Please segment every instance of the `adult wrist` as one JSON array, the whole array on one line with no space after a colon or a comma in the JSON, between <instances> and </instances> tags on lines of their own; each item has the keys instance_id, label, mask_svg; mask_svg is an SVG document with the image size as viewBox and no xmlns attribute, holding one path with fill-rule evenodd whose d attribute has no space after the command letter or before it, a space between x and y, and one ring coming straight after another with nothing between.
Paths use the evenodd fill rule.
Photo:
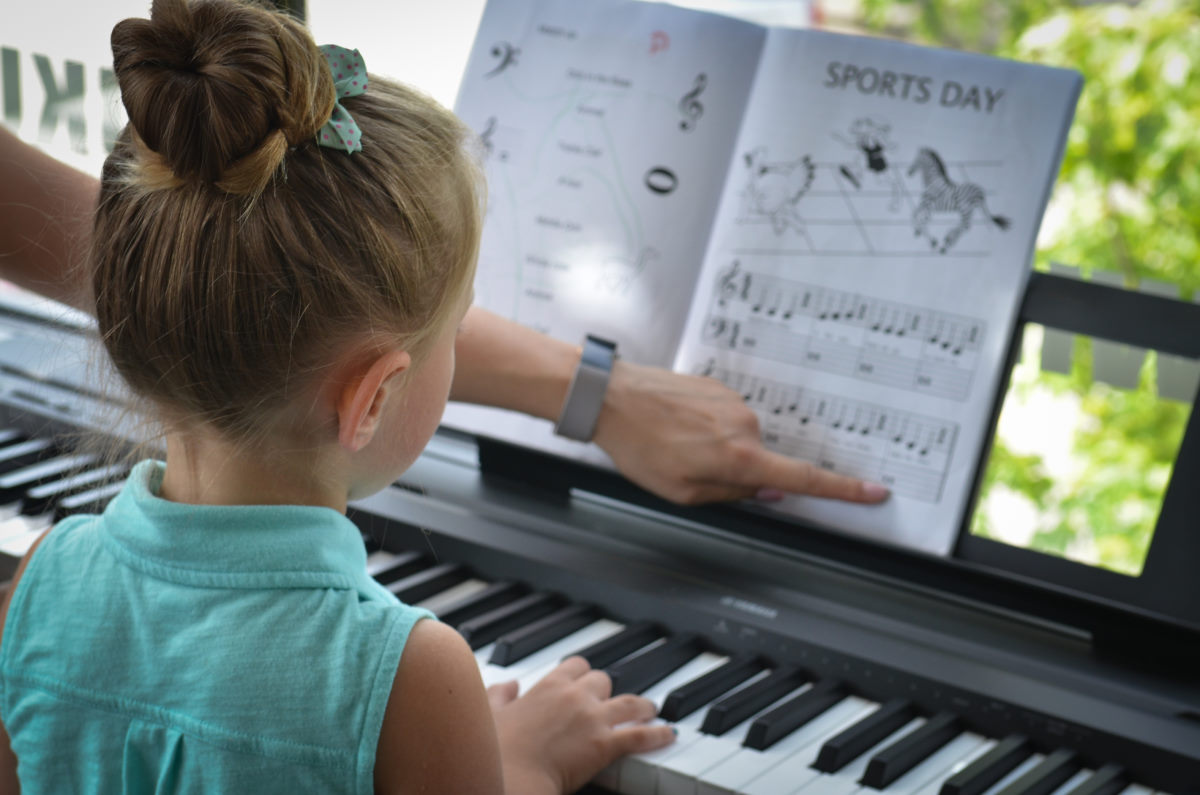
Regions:
<instances>
[{"instance_id":1,"label":"adult wrist","mask_svg":"<svg viewBox=\"0 0 1200 795\"><path fill-rule=\"evenodd\" d=\"M579 441L591 441L602 409L613 367L617 357L616 343L593 335L587 335L583 344L580 360L571 381L555 427L556 434Z\"/></svg>"}]
</instances>

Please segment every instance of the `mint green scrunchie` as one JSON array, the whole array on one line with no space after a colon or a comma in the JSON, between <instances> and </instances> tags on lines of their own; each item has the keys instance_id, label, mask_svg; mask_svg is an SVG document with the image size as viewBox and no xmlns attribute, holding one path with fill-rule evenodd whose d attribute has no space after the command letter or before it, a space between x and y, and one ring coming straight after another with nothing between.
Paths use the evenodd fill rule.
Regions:
<instances>
[{"instance_id":1,"label":"mint green scrunchie","mask_svg":"<svg viewBox=\"0 0 1200 795\"><path fill-rule=\"evenodd\" d=\"M358 50L351 50L335 45L323 45L318 48L329 64L335 85L337 99L361 95L367 86L367 72L361 55ZM352 153L362 150L361 131L357 124L341 103L336 101L330 120L317 132L317 141L319 145Z\"/></svg>"}]
</instances>

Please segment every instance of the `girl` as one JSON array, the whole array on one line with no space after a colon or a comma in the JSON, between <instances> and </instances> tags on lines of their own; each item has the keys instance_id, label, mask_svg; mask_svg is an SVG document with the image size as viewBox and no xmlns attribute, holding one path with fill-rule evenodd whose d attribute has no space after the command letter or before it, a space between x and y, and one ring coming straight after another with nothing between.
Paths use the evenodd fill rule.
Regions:
<instances>
[{"instance_id":1,"label":"girl","mask_svg":"<svg viewBox=\"0 0 1200 795\"><path fill-rule=\"evenodd\" d=\"M231 0L154 0L150 20L126 20L113 30L114 66L129 120L104 168L92 242L93 287L100 334L116 369L167 425L166 462L143 461L104 514L64 520L30 551L5 603L0 648L0 749L0 790L35 792L560 792L575 789L617 756L670 743L671 728L647 725L654 705L641 697L611 697L608 678L577 658L568 660L520 699L512 682L485 694L471 653L461 637L424 611L400 604L367 576L360 533L344 514L347 502L381 488L408 467L432 435L448 397L457 328L469 304L481 216L479 175L463 147L468 134L454 116L408 89L367 75L356 51L316 47L303 27L284 15Z\"/></svg>"}]
</instances>

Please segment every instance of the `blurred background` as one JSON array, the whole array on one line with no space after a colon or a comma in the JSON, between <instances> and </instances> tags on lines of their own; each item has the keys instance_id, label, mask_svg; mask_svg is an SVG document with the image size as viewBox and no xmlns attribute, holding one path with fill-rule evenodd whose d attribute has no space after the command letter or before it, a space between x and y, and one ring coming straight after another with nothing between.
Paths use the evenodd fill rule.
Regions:
<instances>
[{"instance_id":1,"label":"blurred background","mask_svg":"<svg viewBox=\"0 0 1200 795\"><path fill-rule=\"evenodd\" d=\"M778 25L808 25L1073 68L1086 79L1032 267L1192 301L1200 299L1200 8L1196 0L1129 2L1008 0L693 0L681 4ZM1139 574L1200 377L1198 363L1030 326L1008 395L969 531L1132 575ZM123 119L109 64L108 33L119 18L147 15L149 0L47 0L34 4L0 1L0 101L4 125L68 163L95 174ZM484 0L278 0L307 17L318 41L360 48L374 71L412 83L451 107ZM30 303L31 299L5 286L5 300Z\"/></svg>"}]
</instances>

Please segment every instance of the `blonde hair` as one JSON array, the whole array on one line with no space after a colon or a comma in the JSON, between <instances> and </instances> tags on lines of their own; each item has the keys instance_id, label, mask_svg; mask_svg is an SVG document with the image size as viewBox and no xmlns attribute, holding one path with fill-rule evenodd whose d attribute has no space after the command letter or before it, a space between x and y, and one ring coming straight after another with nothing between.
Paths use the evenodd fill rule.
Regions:
<instances>
[{"instance_id":1,"label":"blonde hair","mask_svg":"<svg viewBox=\"0 0 1200 795\"><path fill-rule=\"evenodd\" d=\"M481 227L482 178L466 144L474 138L452 113L410 88L370 75L366 93L342 101L361 129L363 150L352 154L316 145L317 130L329 119L335 97L330 70L305 27L283 13L237 0L154 0L150 18L124 20L111 33L115 72L129 119L103 169L93 239L92 280L101 337L118 371L134 391L168 414L207 424L234 440L248 440L350 341L383 334L420 356L471 286Z\"/></svg>"}]
</instances>

